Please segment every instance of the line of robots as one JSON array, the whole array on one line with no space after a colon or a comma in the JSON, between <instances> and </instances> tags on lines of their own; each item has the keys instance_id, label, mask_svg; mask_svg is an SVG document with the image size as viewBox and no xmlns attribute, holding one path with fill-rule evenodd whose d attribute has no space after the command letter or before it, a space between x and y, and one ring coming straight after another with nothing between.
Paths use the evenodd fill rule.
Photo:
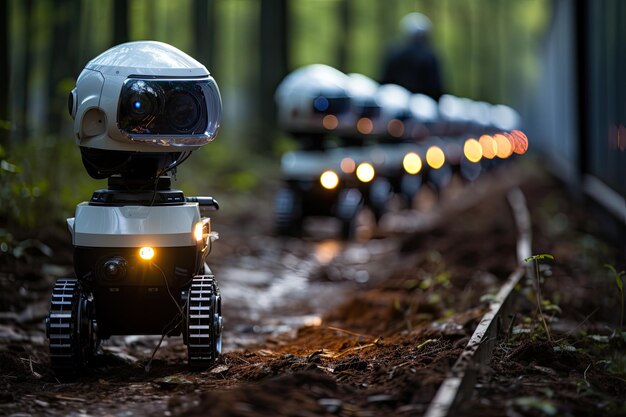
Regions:
<instances>
[{"instance_id":1,"label":"line of robots","mask_svg":"<svg viewBox=\"0 0 626 417\"><path fill-rule=\"evenodd\" d=\"M81 369L99 352L100 342L114 335L143 335L182 336L187 348L189 365L202 368L212 365L221 355L223 322L221 291L206 261L214 239L207 211L220 208L213 197L185 197L182 191L171 188L170 174L196 150L215 139L221 122L221 99L217 84L203 65L176 48L159 42L130 42L111 48L87 63L69 97L68 110L74 121L75 140L89 176L108 180L107 188L95 191L89 201L78 204L74 217L66 219L74 248L74 275L58 279L52 290L49 314L45 321L51 367L57 371ZM276 198L276 225L280 233L300 233L305 216L332 215L342 220L346 237L354 233L356 217L367 204L380 218L393 194L402 195L409 204L424 183L441 190L456 170L469 180L475 179L483 167L481 157L506 156L527 150L526 137L515 129L519 118L513 109L446 96L438 104L424 95L412 95L396 85L379 86L362 75L345 75L327 66L314 65L292 72L277 89L280 125L298 139L303 149L283 155L282 166L285 183ZM471 134L486 133L477 141L461 142L457 139Z\"/></svg>"},{"instance_id":2,"label":"line of robots","mask_svg":"<svg viewBox=\"0 0 626 417\"><path fill-rule=\"evenodd\" d=\"M528 145L527 137L519 130L520 116L510 107L445 95L438 102L423 94L412 94L400 85L381 85L362 74L345 74L327 65L315 64L297 69L284 78L276 92L279 126L297 141L299 149L282 155L281 168L283 183L275 198L275 226L278 234L297 235L302 233L305 218L316 216L330 216L340 220L342 237L349 238L355 237L360 214L368 208L378 221L389 208L391 200L398 196L406 208L413 207L418 192L426 185L438 194L457 174L465 181L475 181L484 170L498 165L500 161L526 152Z\"/></svg>"}]
</instances>

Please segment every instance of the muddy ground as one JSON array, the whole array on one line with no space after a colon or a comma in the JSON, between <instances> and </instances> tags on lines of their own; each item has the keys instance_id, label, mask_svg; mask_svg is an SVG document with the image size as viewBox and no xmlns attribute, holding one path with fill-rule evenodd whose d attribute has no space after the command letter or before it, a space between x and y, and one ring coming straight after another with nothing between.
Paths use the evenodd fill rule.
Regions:
<instances>
[{"instance_id":1,"label":"muddy ground","mask_svg":"<svg viewBox=\"0 0 626 417\"><path fill-rule=\"evenodd\" d=\"M253 213L233 217L217 214L213 222L221 237L209 259L221 285L226 320L224 356L213 369L191 373L185 365L186 353L180 338L165 339L146 372L146 365L160 337L115 337L105 343L100 358L81 375L60 379L49 370L42 323L54 279L71 271L71 249L63 231L45 231L37 238L55 252L53 257L42 256L48 249L29 246L19 258L4 256L0 268L0 415L231 416L339 416L421 415L464 346L487 306L490 297L516 267L516 230L506 199L506 189L520 182L532 211L535 253L553 253L556 259L545 272L545 298L552 300L550 314L554 343L547 343L535 317L531 285L522 288L516 324L498 347L490 367L484 368L470 405L458 411L470 415L605 415L626 412L626 363L623 346L612 335L618 322L619 304L614 286L601 265L618 261L616 246L600 239L584 210L577 210L554 179L528 174L528 166L499 169L472 186L454 185L437 206L424 194L424 211L391 215L384 223L388 231L362 243L335 240L332 223L314 220L305 239L277 238L271 234L269 201Z\"/></svg>"}]
</instances>

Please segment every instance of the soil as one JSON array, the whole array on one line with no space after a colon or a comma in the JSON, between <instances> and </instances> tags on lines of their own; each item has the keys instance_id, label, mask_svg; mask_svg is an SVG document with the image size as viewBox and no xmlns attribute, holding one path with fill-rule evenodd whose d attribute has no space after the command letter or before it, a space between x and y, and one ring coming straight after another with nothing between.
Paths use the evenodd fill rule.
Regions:
<instances>
[{"instance_id":1,"label":"soil","mask_svg":"<svg viewBox=\"0 0 626 417\"><path fill-rule=\"evenodd\" d=\"M232 217L216 215L213 222L221 237L209 259L222 288L226 321L225 353L217 365L203 372L191 372L186 365L186 350L180 338L166 338L151 363L149 359L160 337L114 337L105 343L101 356L80 374L61 378L49 369L42 322L48 308L50 288L57 277L71 272L72 252L65 233L51 228L36 237L47 246L25 244L24 252L0 258L0 415L229 416L338 416L422 415L487 308L488 295L494 293L516 267L516 230L506 199L506 189L520 182L532 210L535 253L552 253L557 260L542 271L544 297L552 301L550 313L553 343L547 342L535 316L531 285L522 288L517 319L509 337L497 346L491 365L484 369L471 401L458 412L464 415L617 415L626 411L626 363L623 344L609 337L616 327L619 308L614 286L601 264L617 264L617 249L597 236L588 218L566 196L561 186L549 177L522 175L528 167L513 166L498 170L474 184L452 187L430 211L409 213L419 226L407 233L384 234L365 242L344 242L334 239L325 222L317 221L305 239L279 239L269 231L271 212L268 201L255 212ZM55 252L52 258L46 256L49 247ZM396 213L401 222L408 214Z\"/></svg>"}]
</instances>

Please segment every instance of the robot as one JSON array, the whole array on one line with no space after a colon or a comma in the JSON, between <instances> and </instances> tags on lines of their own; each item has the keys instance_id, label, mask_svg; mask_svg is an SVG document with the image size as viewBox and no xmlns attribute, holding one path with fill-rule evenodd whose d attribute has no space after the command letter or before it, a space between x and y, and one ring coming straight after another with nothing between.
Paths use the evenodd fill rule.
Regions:
<instances>
[{"instance_id":1,"label":"robot","mask_svg":"<svg viewBox=\"0 0 626 417\"><path fill-rule=\"evenodd\" d=\"M216 138L221 119L221 100L218 85L204 66L180 50L161 42L143 41L118 45L97 56L86 65L69 96L68 107L74 122L75 141L80 150L84 166L91 178L108 180L108 188L95 191L89 201L78 204L74 217L66 219L74 248L74 276L57 280L52 291L50 310L45 322L52 368L58 371L78 369L86 365L97 353L100 342L114 335L143 335L182 336L187 348L189 366L203 368L212 366L221 354L223 321L221 297L217 282L205 261L213 241L210 218L205 216L207 210L220 209L217 201L211 197L185 197L182 191L171 188L170 174L196 150Z\"/></svg>"},{"instance_id":2,"label":"robot","mask_svg":"<svg viewBox=\"0 0 626 417\"><path fill-rule=\"evenodd\" d=\"M281 162L282 186L275 196L275 229L279 235L298 235L302 233L304 218L315 216L330 216L340 220L342 237L349 238L353 236L358 226L358 217L364 202L362 194L355 187L347 187L344 180L337 171L342 161L352 155L346 146L357 140L345 134L354 127L354 116L351 110L351 101L346 86L349 77L334 68L319 63L300 68L287 75L279 85L275 95L278 111L278 125L299 143L299 149L283 155Z\"/></svg>"}]
</instances>

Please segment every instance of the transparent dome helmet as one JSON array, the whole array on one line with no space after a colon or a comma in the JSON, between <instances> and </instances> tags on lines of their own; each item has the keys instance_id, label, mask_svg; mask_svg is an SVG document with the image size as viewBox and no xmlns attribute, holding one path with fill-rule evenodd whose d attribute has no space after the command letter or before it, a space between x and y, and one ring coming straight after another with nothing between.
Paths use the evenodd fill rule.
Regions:
<instances>
[{"instance_id":1,"label":"transparent dome helmet","mask_svg":"<svg viewBox=\"0 0 626 417\"><path fill-rule=\"evenodd\" d=\"M277 88L275 95L278 113L278 124L284 130L297 136L322 135L338 130L351 123L350 98L347 89L348 76L338 70L324 64L314 64L297 69L286 76Z\"/></svg>"},{"instance_id":2,"label":"transparent dome helmet","mask_svg":"<svg viewBox=\"0 0 626 417\"><path fill-rule=\"evenodd\" d=\"M105 178L115 174L154 176L167 171L180 163L193 151L210 142L216 137L221 121L221 99L218 87L206 67L185 53L170 45L152 41L141 41L122 44L109 49L89 62L79 76L75 87L70 94L68 104L70 114L74 120L75 139L81 150L84 164L89 174L95 178Z\"/></svg>"}]
</instances>

